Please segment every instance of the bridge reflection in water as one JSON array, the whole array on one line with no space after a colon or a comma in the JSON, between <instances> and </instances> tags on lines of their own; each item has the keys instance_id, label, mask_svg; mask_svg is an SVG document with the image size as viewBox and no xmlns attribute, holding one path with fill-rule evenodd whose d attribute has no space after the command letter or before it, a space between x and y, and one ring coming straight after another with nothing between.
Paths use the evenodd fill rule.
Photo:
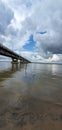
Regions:
<instances>
[{"instance_id":1,"label":"bridge reflection in water","mask_svg":"<svg viewBox=\"0 0 62 130\"><path fill-rule=\"evenodd\" d=\"M22 71L20 70L24 69L26 74L27 64L14 64L12 63L11 67L1 71L0 74L0 82L5 80L5 79L13 77L12 76L12 74L16 73L18 71Z\"/></svg>"}]
</instances>

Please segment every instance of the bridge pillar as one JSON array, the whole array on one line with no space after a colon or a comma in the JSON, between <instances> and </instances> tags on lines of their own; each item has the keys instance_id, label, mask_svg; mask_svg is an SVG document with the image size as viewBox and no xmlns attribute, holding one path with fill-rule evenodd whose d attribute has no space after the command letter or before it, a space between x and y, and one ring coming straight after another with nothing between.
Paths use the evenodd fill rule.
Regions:
<instances>
[{"instance_id":1,"label":"bridge pillar","mask_svg":"<svg viewBox=\"0 0 62 130\"><path fill-rule=\"evenodd\" d=\"M14 64L18 64L18 59L16 59L12 58L12 63Z\"/></svg>"},{"instance_id":2,"label":"bridge pillar","mask_svg":"<svg viewBox=\"0 0 62 130\"><path fill-rule=\"evenodd\" d=\"M21 61L20 59L20 63L24 63L24 62L23 58Z\"/></svg>"}]
</instances>

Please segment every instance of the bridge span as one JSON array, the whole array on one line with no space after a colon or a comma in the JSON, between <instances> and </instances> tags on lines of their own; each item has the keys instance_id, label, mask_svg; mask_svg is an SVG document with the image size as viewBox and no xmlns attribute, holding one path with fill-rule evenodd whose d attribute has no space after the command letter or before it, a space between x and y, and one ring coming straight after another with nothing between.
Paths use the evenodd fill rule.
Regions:
<instances>
[{"instance_id":1,"label":"bridge span","mask_svg":"<svg viewBox=\"0 0 62 130\"><path fill-rule=\"evenodd\" d=\"M14 52L0 43L0 55L6 56L12 58L12 63L18 63L18 61L19 59L21 63L31 63L31 62L18 54Z\"/></svg>"}]
</instances>

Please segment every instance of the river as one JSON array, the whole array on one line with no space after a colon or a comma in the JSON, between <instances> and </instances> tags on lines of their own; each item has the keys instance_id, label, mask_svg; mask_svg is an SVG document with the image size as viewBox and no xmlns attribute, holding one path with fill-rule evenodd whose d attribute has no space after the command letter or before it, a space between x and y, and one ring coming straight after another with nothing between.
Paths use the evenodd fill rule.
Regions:
<instances>
[{"instance_id":1,"label":"river","mask_svg":"<svg viewBox=\"0 0 62 130\"><path fill-rule=\"evenodd\" d=\"M7 129L14 130L36 130L62 130L62 65L56 64L41 64L37 63L21 64L12 64L9 62L0 62L0 130L9 130Z\"/></svg>"}]
</instances>

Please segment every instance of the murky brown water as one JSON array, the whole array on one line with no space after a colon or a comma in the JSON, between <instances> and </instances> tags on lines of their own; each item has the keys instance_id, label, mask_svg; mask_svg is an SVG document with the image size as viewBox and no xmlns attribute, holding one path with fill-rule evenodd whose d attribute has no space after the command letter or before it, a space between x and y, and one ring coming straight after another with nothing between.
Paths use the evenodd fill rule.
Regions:
<instances>
[{"instance_id":1,"label":"murky brown water","mask_svg":"<svg viewBox=\"0 0 62 130\"><path fill-rule=\"evenodd\" d=\"M0 130L40 130L62 130L62 65L48 64L23 64L13 65L9 62L0 62Z\"/></svg>"}]
</instances>

